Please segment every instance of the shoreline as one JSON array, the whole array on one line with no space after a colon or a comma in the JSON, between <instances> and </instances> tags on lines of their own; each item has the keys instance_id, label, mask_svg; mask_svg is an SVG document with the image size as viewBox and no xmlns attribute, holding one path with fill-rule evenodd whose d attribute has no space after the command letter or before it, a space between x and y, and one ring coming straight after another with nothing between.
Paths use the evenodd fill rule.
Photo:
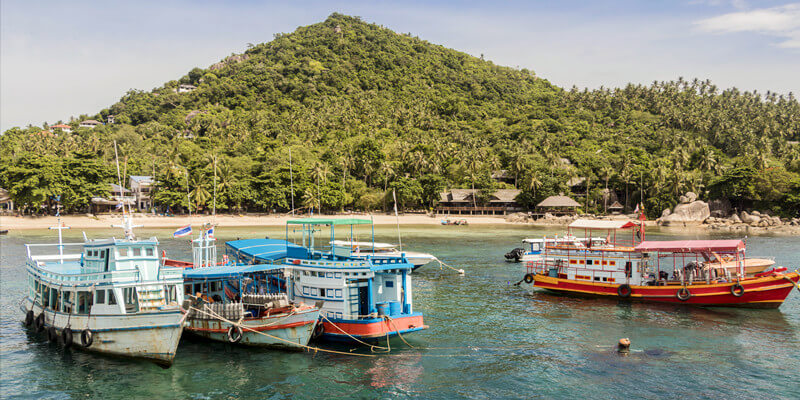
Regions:
<instances>
[{"instance_id":1,"label":"shoreline","mask_svg":"<svg viewBox=\"0 0 800 400\"><path fill-rule=\"evenodd\" d=\"M175 229L187 225L199 226L214 219L218 227L267 227L284 226L288 220L308 217L307 215L295 216L281 214L265 215L235 215L225 214L214 217L205 215L167 217L142 214L134 214L134 223L146 229ZM565 228L572 220L548 220L537 222L523 222L509 221L503 216L454 216L438 215L434 217L423 214L407 214L398 216L400 225L425 225L442 226L441 221L445 219L458 220L466 220L469 225L494 225L527 226L539 228ZM694 224L682 226L657 226L655 221L646 221L646 226L667 233L724 234L800 236L800 227L794 226L766 227L755 227L734 225L722 227L708 224ZM45 230L58 224L58 217L52 216L34 217L0 216L0 229L6 229L10 231ZM120 223L120 215L105 215L93 216L82 214L61 216L61 220L66 226L76 229L107 229ZM398 220L394 215L352 213L354 214L320 215L314 216L320 218L372 218L377 226L396 225Z\"/></svg>"}]
</instances>

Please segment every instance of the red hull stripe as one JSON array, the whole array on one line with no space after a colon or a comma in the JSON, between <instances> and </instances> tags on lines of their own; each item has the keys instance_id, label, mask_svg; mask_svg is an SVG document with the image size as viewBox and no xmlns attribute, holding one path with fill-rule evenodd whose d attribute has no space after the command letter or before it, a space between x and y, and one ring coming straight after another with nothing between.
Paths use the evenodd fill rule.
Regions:
<instances>
[{"instance_id":1,"label":"red hull stripe","mask_svg":"<svg viewBox=\"0 0 800 400\"><path fill-rule=\"evenodd\" d=\"M392 334L398 331L404 331L414 329L425 328L423 321L423 316L414 316L395 318L390 321L386 320L366 324L362 323L335 322L335 326L327 321L323 321L324 332L328 334L338 334L343 335L347 334L360 337L376 337L385 336L387 333Z\"/></svg>"}]
</instances>

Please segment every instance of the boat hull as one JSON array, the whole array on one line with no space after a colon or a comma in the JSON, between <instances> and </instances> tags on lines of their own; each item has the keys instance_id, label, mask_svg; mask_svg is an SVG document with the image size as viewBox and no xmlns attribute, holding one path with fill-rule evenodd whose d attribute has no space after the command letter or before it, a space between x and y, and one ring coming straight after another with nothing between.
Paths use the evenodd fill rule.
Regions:
<instances>
[{"instance_id":1,"label":"boat hull","mask_svg":"<svg viewBox=\"0 0 800 400\"><path fill-rule=\"evenodd\" d=\"M303 349L311 339L319 317L319 309L310 309L291 314L283 313L261 318L245 319L241 322L247 328L242 328L242 338L238 343L243 345L295 349ZM198 319L188 319L186 330L191 334L215 341L229 342L227 333L232 324L220 320Z\"/></svg>"},{"instance_id":2,"label":"boat hull","mask_svg":"<svg viewBox=\"0 0 800 400\"><path fill-rule=\"evenodd\" d=\"M72 347L88 351L126 357L150 360L162 365L168 366L172 364L183 329L183 315L179 308L166 311L119 315L85 315L67 314L46 309L26 298L21 307L23 314L32 309L36 317L44 311L45 328L55 327L59 336L68 325L73 334ZM91 345L87 347L81 344L81 332L87 328L92 331L93 337Z\"/></svg>"},{"instance_id":3,"label":"boat hull","mask_svg":"<svg viewBox=\"0 0 800 400\"><path fill-rule=\"evenodd\" d=\"M534 287L541 288L557 292L589 296L619 298L634 301L669 303L698 306L765 308L778 308L796 286L800 276L797 272L784 275L780 274L759 278L742 280L740 283L744 290L740 296L734 296L732 288L737 283L697 284L686 286L690 294L685 300L678 299L678 291L684 287L680 285L654 286L631 286L630 297L621 297L618 293L619 285L566 279L540 275L534 276Z\"/></svg>"},{"instance_id":4,"label":"boat hull","mask_svg":"<svg viewBox=\"0 0 800 400\"><path fill-rule=\"evenodd\" d=\"M336 341L354 341L353 337L363 341L375 341L382 338L419 331L428 328L423 321L423 317L421 313L411 313L389 318L378 318L358 320L336 319L325 319L322 321L323 327L323 332L322 339Z\"/></svg>"}]
</instances>

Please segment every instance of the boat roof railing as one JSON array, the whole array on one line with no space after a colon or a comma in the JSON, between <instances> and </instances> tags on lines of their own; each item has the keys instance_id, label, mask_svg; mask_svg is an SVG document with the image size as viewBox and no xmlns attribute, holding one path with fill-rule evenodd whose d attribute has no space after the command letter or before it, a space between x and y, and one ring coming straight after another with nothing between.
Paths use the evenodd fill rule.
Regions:
<instances>
[{"instance_id":1,"label":"boat roof railing","mask_svg":"<svg viewBox=\"0 0 800 400\"><path fill-rule=\"evenodd\" d=\"M682 240L660 241L646 241L642 242L635 247L635 251L640 252L661 252L684 253L736 252L745 250L745 242L736 238L731 240Z\"/></svg>"},{"instance_id":2,"label":"boat roof railing","mask_svg":"<svg viewBox=\"0 0 800 400\"><path fill-rule=\"evenodd\" d=\"M568 226L569 228L576 229L625 229L640 226L640 223L627 220L599 220L577 219Z\"/></svg>"},{"instance_id":3,"label":"boat roof railing","mask_svg":"<svg viewBox=\"0 0 800 400\"><path fill-rule=\"evenodd\" d=\"M310 217L312 218L307 218L292 220L287 221L287 224L296 225L369 225L373 223L370 219L346 218L318 218Z\"/></svg>"},{"instance_id":4,"label":"boat roof railing","mask_svg":"<svg viewBox=\"0 0 800 400\"><path fill-rule=\"evenodd\" d=\"M336 246L350 246L367 247L371 248L380 249L396 248L397 246L389 243L373 242L354 241L344 240L334 240L329 243Z\"/></svg>"}]
</instances>

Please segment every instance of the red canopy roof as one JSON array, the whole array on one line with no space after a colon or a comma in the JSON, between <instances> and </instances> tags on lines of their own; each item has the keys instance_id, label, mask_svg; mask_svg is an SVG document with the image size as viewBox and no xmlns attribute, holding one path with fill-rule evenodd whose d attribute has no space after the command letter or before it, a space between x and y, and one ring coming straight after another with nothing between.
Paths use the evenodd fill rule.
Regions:
<instances>
[{"instance_id":1,"label":"red canopy roof","mask_svg":"<svg viewBox=\"0 0 800 400\"><path fill-rule=\"evenodd\" d=\"M664 241L645 241L636 246L635 250L639 252L683 252L687 253L710 252L721 252L725 251L732 252L745 249L745 243L741 240L736 239L732 240L686 240Z\"/></svg>"}]
</instances>

